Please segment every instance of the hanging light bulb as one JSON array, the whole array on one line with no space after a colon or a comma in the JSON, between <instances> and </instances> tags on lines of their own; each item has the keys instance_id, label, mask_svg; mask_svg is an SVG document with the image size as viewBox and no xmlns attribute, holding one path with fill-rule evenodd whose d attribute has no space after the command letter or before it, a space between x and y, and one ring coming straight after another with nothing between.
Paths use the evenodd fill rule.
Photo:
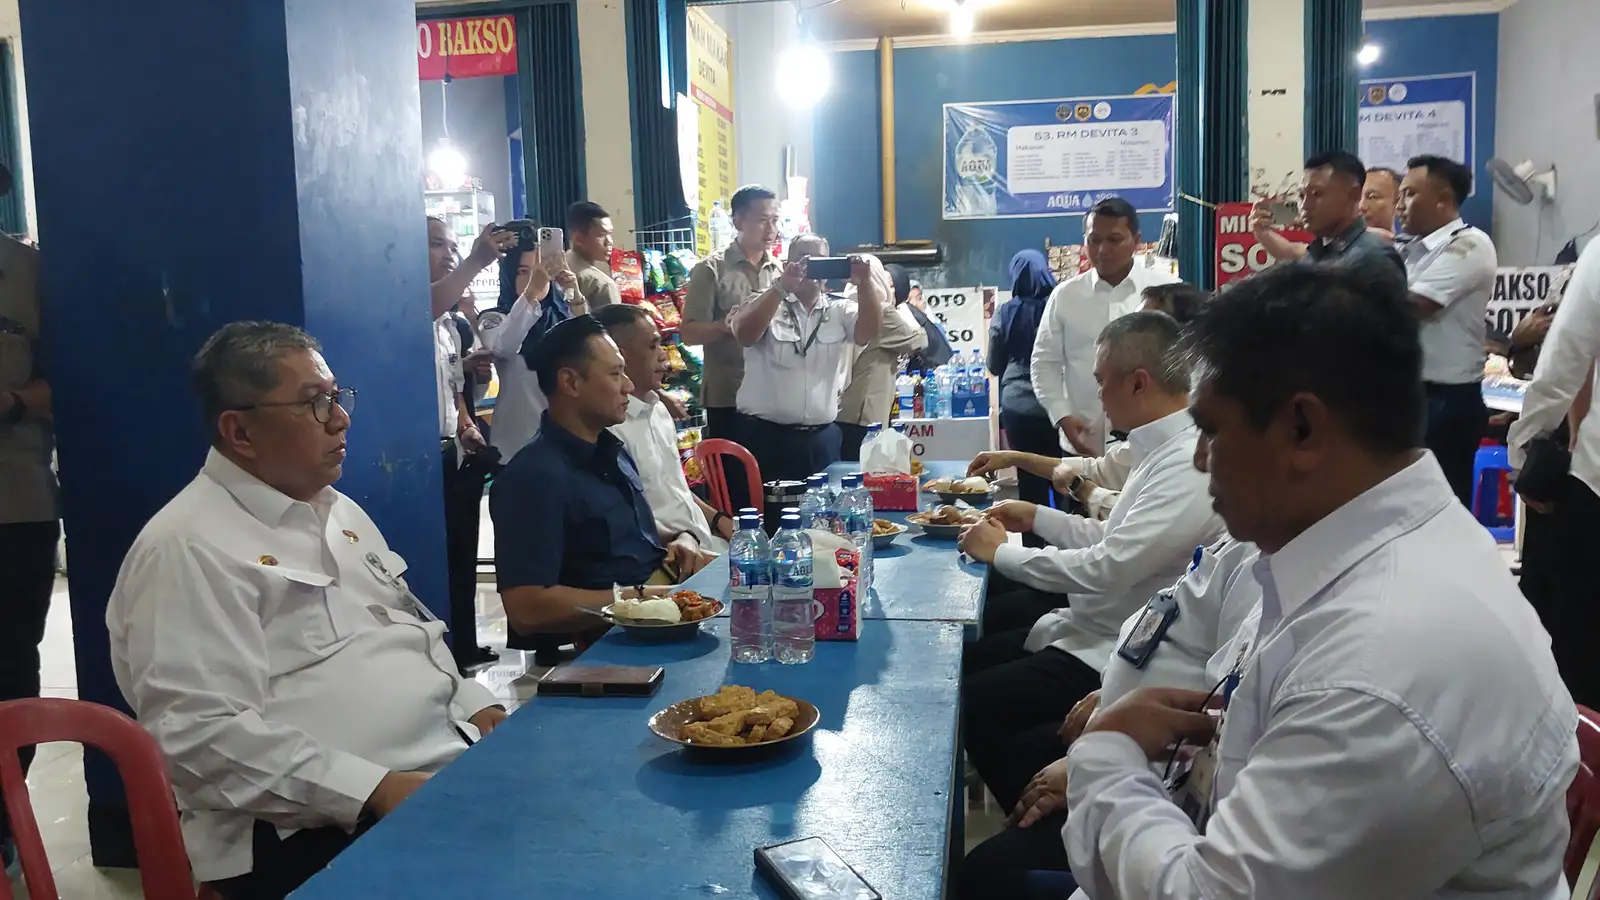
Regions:
<instances>
[{"instance_id":1,"label":"hanging light bulb","mask_svg":"<svg viewBox=\"0 0 1600 900\"><path fill-rule=\"evenodd\" d=\"M1368 41L1363 43L1357 52L1356 56L1356 60L1359 65L1363 67L1367 67L1378 61L1381 55L1381 48L1378 44Z\"/></svg>"},{"instance_id":2,"label":"hanging light bulb","mask_svg":"<svg viewBox=\"0 0 1600 900\"><path fill-rule=\"evenodd\" d=\"M442 186L448 189L459 187L467 178L468 162L463 153L453 145L449 138L445 137L440 140L429 156L428 161L429 169L439 180Z\"/></svg>"},{"instance_id":3,"label":"hanging light bulb","mask_svg":"<svg viewBox=\"0 0 1600 900\"><path fill-rule=\"evenodd\" d=\"M818 45L809 41L805 41L788 49L778 62L778 88L784 99L790 106L801 109L810 108L826 96L831 86L831 67L827 53Z\"/></svg>"},{"instance_id":4,"label":"hanging light bulb","mask_svg":"<svg viewBox=\"0 0 1600 900\"><path fill-rule=\"evenodd\" d=\"M964 39L972 35L975 25L975 18L973 10L965 0L955 0L955 5L951 12L950 23L950 31L955 37Z\"/></svg>"}]
</instances>

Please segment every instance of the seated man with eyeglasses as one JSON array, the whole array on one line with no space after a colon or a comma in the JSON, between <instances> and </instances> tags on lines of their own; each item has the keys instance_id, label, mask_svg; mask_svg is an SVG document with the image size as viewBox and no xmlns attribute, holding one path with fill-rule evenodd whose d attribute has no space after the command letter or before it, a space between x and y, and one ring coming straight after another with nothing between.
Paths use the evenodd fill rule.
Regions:
<instances>
[{"instance_id":1,"label":"seated man with eyeglasses","mask_svg":"<svg viewBox=\"0 0 1600 900\"><path fill-rule=\"evenodd\" d=\"M439 622L404 584L405 565L357 503L330 487L341 475L355 390L339 386L312 337L289 325L244 322L227 325L209 339L194 360L193 373L213 445L199 476L147 523L124 560L106 612L112 663L119 688L166 758L194 874L228 900L283 897L324 866L375 819L383 816L507 715L486 687L460 677Z\"/></svg>"}]
</instances>

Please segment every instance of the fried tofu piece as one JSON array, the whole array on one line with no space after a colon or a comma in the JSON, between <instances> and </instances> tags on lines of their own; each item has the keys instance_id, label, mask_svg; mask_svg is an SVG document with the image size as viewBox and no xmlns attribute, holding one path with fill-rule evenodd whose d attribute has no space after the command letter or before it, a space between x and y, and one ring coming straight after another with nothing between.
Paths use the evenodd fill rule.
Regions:
<instances>
[{"instance_id":1,"label":"fried tofu piece","mask_svg":"<svg viewBox=\"0 0 1600 900\"><path fill-rule=\"evenodd\" d=\"M753 708L757 705L755 692L749 687L731 685L724 687L715 695L700 698L699 712L702 717L712 719L736 712Z\"/></svg>"},{"instance_id":2,"label":"fried tofu piece","mask_svg":"<svg viewBox=\"0 0 1600 900\"><path fill-rule=\"evenodd\" d=\"M737 746L746 744L744 739L735 734L725 734L711 728L709 723L691 723L684 726L680 733L682 738L694 744L713 746Z\"/></svg>"},{"instance_id":3,"label":"fried tofu piece","mask_svg":"<svg viewBox=\"0 0 1600 900\"><path fill-rule=\"evenodd\" d=\"M760 743L764 741L768 730L768 725L764 724L757 724L751 728L750 732L746 738L747 743L752 744Z\"/></svg>"},{"instance_id":4,"label":"fried tofu piece","mask_svg":"<svg viewBox=\"0 0 1600 900\"><path fill-rule=\"evenodd\" d=\"M726 735L737 735L745 728L753 710L740 710L715 718L704 724L711 730Z\"/></svg>"},{"instance_id":5,"label":"fried tofu piece","mask_svg":"<svg viewBox=\"0 0 1600 900\"><path fill-rule=\"evenodd\" d=\"M793 722L792 718L786 717L780 717L775 719L767 728L765 735L765 739L769 741L776 740L787 735L793 726Z\"/></svg>"},{"instance_id":6,"label":"fried tofu piece","mask_svg":"<svg viewBox=\"0 0 1600 900\"><path fill-rule=\"evenodd\" d=\"M759 706L745 712L744 723L746 727L752 727L758 725L769 725L777 716L774 712L764 706Z\"/></svg>"},{"instance_id":7,"label":"fried tofu piece","mask_svg":"<svg viewBox=\"0 0 1600 900\"><path fill-rule=\"evenodd\" d=\"M779 695L772 691L768 690L755 697L756 705L771 712L774 717L784 717L792 720L798 713L798 706L793 700Z\"/></svg>"}]
</instances>

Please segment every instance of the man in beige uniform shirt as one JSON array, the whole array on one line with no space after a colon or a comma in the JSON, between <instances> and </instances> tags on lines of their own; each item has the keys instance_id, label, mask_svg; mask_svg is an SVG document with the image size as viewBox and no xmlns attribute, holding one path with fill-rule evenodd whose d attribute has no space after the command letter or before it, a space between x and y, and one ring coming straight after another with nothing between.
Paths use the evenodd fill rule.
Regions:
<instances>
[{"instance_id":1,"label":"man in beige uniform shirt","mask_svg":"<svg viewBox=\"0 0 1600 900\"><path fill-rule=\"evenodd\" d=\"M849 383L840 401L840 413L837 420L841 433L841 460L859 462L861 445L870 427L888 425L894 397L896 374L904 357L928 347L928 335L905 306L910 284L909 279L898 283L883 272L879 279L888 278L883 285L884 295L893 295L895 303L885 308L883 325L877 336L858 353L854 362ZM902 292L901 283L908 289Z\"/></svg>"},{"instance_id":2,"label":"man in beige uniform shirt","mask_svg":"<svg viewBox=\"0 0 1600 900\"><path fill-rule=\"evenodd\" d=\"M614 244L612 219L604 209L593 201L577 201L569 207L566 220L571 246L566 256L567 267L576 275L578 292L586 301L590 310L621 302L619 289L611 274L610 259Z\"/></svg>"}]
</instances>

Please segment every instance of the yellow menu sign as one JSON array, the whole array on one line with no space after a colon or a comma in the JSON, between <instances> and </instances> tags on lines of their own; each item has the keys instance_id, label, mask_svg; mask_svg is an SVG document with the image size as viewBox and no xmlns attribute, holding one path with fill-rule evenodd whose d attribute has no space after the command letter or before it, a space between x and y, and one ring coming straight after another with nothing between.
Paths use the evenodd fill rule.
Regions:
<instances>
[{"instance_id":1,"label":"yellow menu sign","mask_svg":"<svg viewBox=\"0 0 1600 900\"><path fill-rule=\"evenodd\" d=\"M689 77L691 95L698 108L698 190L696 251L701 257L721 248L710 247L709 223L713 201L722 200L725 211L737 184L737 173L733 119L733 89L731 65L731 43L725 32L705 13L692 6L687 15Z\"/></svg>"}]
</instances>

